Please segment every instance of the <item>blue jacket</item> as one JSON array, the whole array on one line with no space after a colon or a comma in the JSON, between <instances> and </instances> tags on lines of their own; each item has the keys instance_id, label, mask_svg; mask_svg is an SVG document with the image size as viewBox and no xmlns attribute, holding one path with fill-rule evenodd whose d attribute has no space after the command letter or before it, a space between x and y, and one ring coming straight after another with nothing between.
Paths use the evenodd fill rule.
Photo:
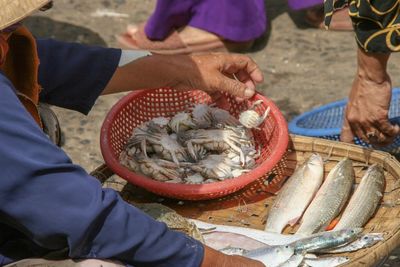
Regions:
<instances>
[{"instance_id":1,"label":"blue jacket","mask_svg":"<svg viewBox=\"0 0 400 267\"><path fill-rule=\"evenodd\" d=\"M24 258L42 256L52 251L68 248L70 258L115 259L134 266L200 266L204 251L201 244L185 235L168 229L165 224L157 222L139 210L122 200L116 191L102 188L100 183L79 166L72 163L69 157L59 148L51 143L19 101L9 80L0 71L0 238L0 266ZM41 101L87 114L115 71L120 57L120 50L86 46L64 43L51 40L38 40L38 49L40 61L39 82L43 88L40 97Z\"/></svg>"}]
</instances>

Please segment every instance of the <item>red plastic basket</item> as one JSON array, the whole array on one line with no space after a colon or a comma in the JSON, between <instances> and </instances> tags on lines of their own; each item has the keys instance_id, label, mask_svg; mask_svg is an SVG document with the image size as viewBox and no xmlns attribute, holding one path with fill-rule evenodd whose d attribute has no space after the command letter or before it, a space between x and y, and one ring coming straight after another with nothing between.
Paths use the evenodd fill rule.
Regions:
<instances>
[{"instance_id":1,"label":"red plastic basket","mask_svg":"<svg viewBox=\"0 0 400 267\"><path fill-rule=\"evenodd\" d=\"M253 130L256 145L261 149L261 154L257 161L257 167L250 172L235 178L208 184L177 184L160 182L140 174L134 173L119 163L119 157L124 145L135 127L146 121L158 116L171 117L178 112L185 110L197 103L212 103L211 97L203 91L198 90L182 91L166 88L144 90L130 93L117 102L108 114L103 123L101 131L101 151L107 166L124 179L153 193L172 198L190 200L201 200L222 197L237 191L266 174L276 165L283 156L287 148L288 142L288 133L287 124L282 114L272 101L258 93L249 101L237 102L233 96L224 95L224 108L236 117L250 106L253 101L263 99L263 105L258 105L256 111L262 114L269 105L271 110L268 117L260 127L260 130Z\"/></svg>"}]
</instances>

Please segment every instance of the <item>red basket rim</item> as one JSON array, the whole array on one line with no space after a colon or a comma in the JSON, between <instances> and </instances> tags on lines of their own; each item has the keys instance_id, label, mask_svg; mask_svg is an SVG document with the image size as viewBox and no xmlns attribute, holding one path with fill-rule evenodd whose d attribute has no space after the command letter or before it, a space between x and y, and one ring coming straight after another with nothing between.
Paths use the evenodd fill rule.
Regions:
<instances>
[{"instance_id":1,"label":"red basket rim","mask_svg":"<svg viewBox=\"0 0 400 267\"><path fill-rule=\"evenodd\" d=\"M157 192L164 195L173 197L173 196L191 199L206 199L201 196L208 196L212 195L221 196L220 192L227 191L238 190L258 179L271 170L280 161L287 149L289 138L287 124L285 119L280 111L273 101L258 93L252 99L257 100L262 99L270 108L270 114L272 113L276 120L276 125L282 126L275 129L279 129L278 138L279 141L267 160L264 161L249 173L245 173L238 177L218 182L206 184L183 184L167 183L154 180L146 176L134 173L119 163L118 159L113 156L109 137L113 120L120 110L133 99L143 94L149 93L159 89L149 89L147 90L140 90L132 92L120 99L111 109L104 120L101 128L100 139L100 144L101 152L106 164L111 170L122 178L136 185L144 188L152 192Z\"/></svg>"}]
</instances>

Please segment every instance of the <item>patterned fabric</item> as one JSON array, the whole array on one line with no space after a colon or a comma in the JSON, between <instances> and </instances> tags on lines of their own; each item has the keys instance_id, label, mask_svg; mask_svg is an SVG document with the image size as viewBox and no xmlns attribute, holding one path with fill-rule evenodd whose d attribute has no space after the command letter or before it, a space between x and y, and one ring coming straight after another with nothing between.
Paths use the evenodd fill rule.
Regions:
<instances>
[{"instance_id":1,"label":"patterned fabric","mask_svg":"<svg viewBox=\"0 0 400 267\"><path fill-rule=\"evenodd\" d=\"M352 19L358 45L366 51L371 52L387 53L400 51L400 0L324 0L325 16L325 26L328 28L332 18L333 13L337 10L349 6L349 14Z\"/></svg>"}]
</instances>

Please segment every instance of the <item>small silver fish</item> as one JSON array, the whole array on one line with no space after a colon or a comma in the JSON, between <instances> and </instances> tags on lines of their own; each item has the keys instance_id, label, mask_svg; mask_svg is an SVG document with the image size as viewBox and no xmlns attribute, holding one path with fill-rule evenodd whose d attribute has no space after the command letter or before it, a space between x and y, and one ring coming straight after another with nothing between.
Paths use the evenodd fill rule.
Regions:
<instances>
[{"instance_id":1,"label":"small silver fish","mask_svg":"<svg viewBox=\"0 0 400 267\"><path fill-rule=\"evenodd\" d=\"M347 229L359 227L363 227L364 225L371 217L375 212L380 200L383 195L385 180L383 169L382 167L376 164L371 165L362 178L360 183L355 192L351 198L340 219L340 220L334 229L337 230L343 229Z\"/></svg>"},{"instance_id":2,"label":"small silver fish","mask_svg":"<svg viewBox=\"0 0 400 267\"><path fill-rule=\"evenodd\" d=\"M350 259L347 257L326 257L322 258L305 258L303 262L304 262L304 265L301 266L318 267L333 267L341 265L344 263L349 261Z\"/></svg>"},{"instance_id":3,"label":"small silver fish","mask_svg":"<svg viewBox=\"0 0 400 267\"><path fill-rule=\"evenodd\" d=\"M285 262L294 254L294 249L292 246L288 245L283 245L279 246L269 246L249 251L243 254L243 256L249 258L260 261L269 267L276 267Z\"/></svg>"},{"instance_id":4,"label":"small silver fish","mask_svg":"<svg viewBox=\"0 0 400 267\"><path fill-rule=\"evenodd\" d=\"M228 246L228 247L223 248L219 250L221 252L228 255L238 255L242 256L245 253L249 251L242 248Z\"/></svg>"},{"instance_id":5,"label":"small silver fish","mask_svg":"<svg viewBox=\"0 0 400 267\"><path fill-rule=\"evenodd\" d=\"M285 262L279 265L279 267L296 267L300 265L304 258L304 255L300 254L294 254Z\"/></svg>"},{"instance_id":6,"label":"small silver fish","mask_svg":"<svg viewBox=\"0 0 400 267\"><path fill-rule=\"evenodd\" d=\"M189 219L189 221L195 224L203 233L219 231L244 235L258 241L271 246L278 245L285 245L300 239L304 238L304 236L288 235L262 231L257 229L242 227L223 225L212 224L197 220L193 219Z\"/></svg>"},{"instance_id":7,"label":"small silver fish","mask_svg":"<svg viewBox=\"0 0 400 267\"><path fill-rule=\"evenodd\" d=\"M295 253L315 252L324 249L336 247L354 241L358 237L359 237L362 231L362 228L354 228L356 229L351 229L334 231L330 231L314 234L308 237L301 239L290 244L295 248Z\"/></svg>"},{"instance_id":8,"label":"small silver fish","mask_svg":"<svg viewBox=\"0 0 400 267\"><path fill-rule=\"evenodd\" d=\"M296 234L308 235L322 230L338 215L347 201L354 182L354 173L351 159L345 158L338 163L329 173L326 179L317 193L315 197L305 212L303 216L302 222Z\"/></svg>"},{"instance_id":9,"label":"small silver fish","mask_svg":"<svg viewBox=\"0 0 400 267\"><path fill-rule=\"evenodd\" d=\"M323 180L323 162L321 156L317 154L312 154L302 165L298 166L292 175L287 181L279 192L269 212L265 228L265 231L272 232L281 233L286 225L293 225L298 221L320 187Z\"/></svg>"},{"instance_id":10,"label":"small silver fish","mask_svg":"<svg viewBox=\"0 0 400 267\"><path fill-rule=\"evenodd\" d=\"M361 237L349 244L343 245L339 247L331 249L326 250L322 250L321 253L336 253L353 252L361 249L370 247L374 245L378 242L384 240L383 234L381 233L370 233L368 234L362 235Z\"/></svg>"}]
</instances>

